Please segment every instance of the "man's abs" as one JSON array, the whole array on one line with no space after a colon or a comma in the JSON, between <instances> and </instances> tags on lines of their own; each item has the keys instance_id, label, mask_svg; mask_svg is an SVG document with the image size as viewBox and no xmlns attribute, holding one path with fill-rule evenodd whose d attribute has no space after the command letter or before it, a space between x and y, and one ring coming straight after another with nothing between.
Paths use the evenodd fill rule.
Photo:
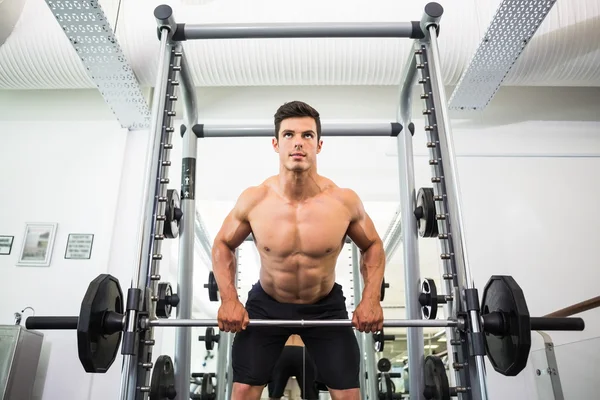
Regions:
<instances>
[{"instance_id":1,"label":"man's abs","mask_svg":"<svg viewBox=\"0 0 600 400\"><path fill-rule=\"evenodd\" d=\"M260 282L265 292L280 302L305 304L314 303L329 293L335 282L335 268L338 256L343 246L345 237L349 224L350 215L344 204L331 195L324 193L296 204L284 200L275 193L271 193L253 209L249 217L249 221L261 260Z\"/></svg>"},{"instance_id":2,"label":"man's abs","mask_svg":"<svg viewBox=\"0 0 600 400\"><path fill-rule=\"evenodd\" d=\"M264 291L276 300L282 303L309 304L315 303L327 295L331 290L335 282L335 272L336 258L332 260L328 259L318 261L318 265L314 265L313 262L300 264L293 261L280 264L271 261L263 258L260 270L260 282Z\"/></svg>"}]
</instances>

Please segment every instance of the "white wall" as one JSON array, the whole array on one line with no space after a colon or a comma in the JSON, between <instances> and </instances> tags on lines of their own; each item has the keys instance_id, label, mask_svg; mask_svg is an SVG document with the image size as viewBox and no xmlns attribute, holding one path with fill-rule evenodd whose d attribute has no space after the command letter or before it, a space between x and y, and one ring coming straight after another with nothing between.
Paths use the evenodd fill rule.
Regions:
<instances>
[{"instance_id":1,"label":"white wall","mask_svg":"<svg viewBox=\"0 0 600 400\"><path fill-rule=\"evenodd\" d=\"M39 121L33 122L1 121L0 128L3 138L0 153L4 166L0 187L1 197L0 218L1 234L15 236L11 254L0 258L4 289L0 295L0 324L12 323L13 313L29 306L34 307L36 315L78 315L81 302L89 282L99 274L108 272L118 198L119 185L125 147L126 132L112 121L64 122L57 124ZM45 331L43 353L35 398L89 398L91 375L85 374L79 362L74 332ZM45 222L58 223L50 267L28 267L16 266L27 222ZM64 258L68 233L94 233L92 256L90 260L72 260ZM44 382L44 397L40 396ZM105 377L94 377L99 381Z\"/></svg>"},{"instance_id":2,"label":"white wall","mask_svg":"<svg viewBox=\"0 0 600 400\"><path fill-rule=\"evenodd\" d=\"M9 324L13 322L12 314L31 305L38 315L78 315L81 301L90 281L101 273L109 273L118 278L125 297L139 253L137 243L142 200L143 176L148 132L140 131L128 132L117 123L99 94L93 91L50 91L34 92L0 91L0 128L2 143L0 154L6 170L1 179L0 235L15 235L11 256L0 256L0 263L8 290L0 294L0 324ZM44 331L44 343L33 399L81 398L92 399L117 398L119 389L121 357L119 353L112 367L106 374L85 374L78 358L75 332ZM16 263L26 222L58 222L52 262L49 267L16 267ZM68 234L73 232L94 233L94 243L91 260L64 260L64 253ZM171 253L167 243L166 258ZM156 341L162 341L159 332Z\"/></svg>"},{"instance_id":3,"label":"white wall","mask_svg":"<svg viewBox=\"0 0 600 400\"><path fill-rule=\"evenodd\" d=\"M97 94L88 91L0 92L1 159L7 161L1 184L0 233L16 236L12 255L0 257L0 263L10 290L0 295L0 323L12 323L12 313L32 304L38 314L78 314L79 302L90 280L103 271L117 275L125 292L137 261L137 242L146 136L145 132L124 133ZM599 222L592 205L600 190L596 176L600 146L597 104L600 92L594 89L502 89L489 109L480 114L455 115L454 129L464 209L469 258L475 282L480 289L491 274L512 274L524 289L532 315L546 313L592 296L597 290L598 270L591 260L600 235L593 229ZM290 99L303 99L315 105L326 120L344 119L386 121L394 119L397 92L393 87L348 88L266 88L208 89L200 91L200 115L203 121L270 121L277 106ZM277 165L268 144L256 139L207 139L200 142L198 157L198 206L213 236L228 207L242 188L261 180ZM336 140L329 138L321 158L320 171L361 194L370 213L376 216L381 235L398 203L396 146L393 138ZM47 331L44 351L48 365L43 398L115 398L119 384L119 357L107 375L84 375L76 354L76 342L72 333ZM51 221L59 223L52 266L48 268L15 267L16 256L26 221ZM491 398L531 399L536 396L531 368L516 378L501 377L488 367ZM61 259L68 232L87 231L96 234L92 261L74 261ZM428 185L430 175L421 128L415 137L415 167L417 187ZM216 315L217 304L207 304L204 287L207 266L196 265L195 284L201 294L195 298L198 315ZM403 302L402 256L400 250L385 275L396 289L388 296L390 302ZM597 317L594 312L589 314L585 333L552 334L560 344L600 335ZM165 247L162 277L176 284L177 246L175 241ZM423 242L421 260L427 277L438 272L436 242ZM173 329L155 330L158 339L155 354L173 354ZM180 139L175 135L171 187L178 187ZM203 344L196 342L193 348L194 371L204 357ZM236 156L251 150L260 163L251 160L247 169ZM418 128L423 127L418 100L413 110ZM586 368L578 364L564 368Z\"/></svg>"}]
</instances>

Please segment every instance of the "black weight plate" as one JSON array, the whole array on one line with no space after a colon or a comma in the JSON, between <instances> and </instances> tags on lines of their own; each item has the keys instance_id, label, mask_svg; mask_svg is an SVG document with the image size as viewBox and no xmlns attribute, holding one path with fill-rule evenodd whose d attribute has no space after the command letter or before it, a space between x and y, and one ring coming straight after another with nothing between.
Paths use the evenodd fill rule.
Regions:
<instances>
[{"instance_id":1,"label":"black weight plate","mask_svg":"<svg viewBox=\"0 0 600 400\"><path fill-rule=\"evenodd\" d=\"M176 398L176 394L174 386L175 382L174 369L173 363L170 357L165 355L161 355L157 359L154 366L151 378L151 383L149 395L149 400L171 400Z\"/></svg>"},{"instance_id":2,"label":"black weight plate","mask_svg":"<svg viewBox=\"0 0 600 400\"><path fill-rule=\"evenodd\" d=\"M172 286L168 283L159 283L157 289L157 295L156 316L159 318L169 318L171 314L172 308L171 304L169 302L170 297L172 294Z\"/></svg>"},{"instance_id":3,"label":"black weight plate","mask_svg":"<svg viewBox=\"0 0 600 400\"><path fill-rule=\"evenodd\" d=\"M210 327L207 327L205 333L205 337L204 342L205 340L205 346L206 350L213 350L214 348L214 343L218 342L218 340L219 336L214 334L214 328Z\"/></svg>"},{"instance_id":4,"label":"black weight plate","mask_svg":"<svg viewBox=\"0 0 600 400\"><path fill-rule=\"evenodd\" d=\"M215 400L216 398L215 385L212 378L216 375L212 373L208 373L203 376L202 380L201 389L201 393L200 400Z\"/></svg>"},{"instance_id":5,"label":"black weight plate","mask_svg":"<svg viewBox=\"0 0 600 400\"><path fill-rule=\"evenodd\" d=\"M177 191L173 189L169 189L167 192L167 201L165 209L165 214L166 218L164 222L164 226L163 233L166 238L174 238L178 237L179 231L180 221L182 216L181 211L180 200L179 195Z\"/></svg>"},{"instance_id":6,"label":"black weight plate","mask_svg":"<svg viewBox=\"0 0 600 400\"><path fill-rule=\"evenodd\" d=\"M416 205L417 208L422 207L423 214L422 217L417 219L417 223L419 234L422 237L430 238L438 235L438 228L436 218L435 219L436 214L434 196L434 192L432 188L420 188L417 194Z\"/></svg>"},{"instance_id":7,"label":"black weight plate","mask_svg":"<svg viewBox=\"0 0 600 400\"><path fill-rule=\"evenodd\" d=\"M389 372L391 369L391 365L392 367L390 360L386 358L381 358L377 363L377 367L380 372Z\"/></svg>"},{"instance_id":8,"label":"black weight plate","mask_svg":"<svg viewBox=\"0 0 600 400\"><path fill-rule=\"evenodd\" d=\"M385 278L383 278L380 293L380 301L384 301L386 288L390 287L389 286L389 284L385 282Z\"/></svg>"},{"instance_id":9,"label":"black weight plate","mask_svg":"<svg viewBox=\"0 0 600 400\"><path fill-rule=\"evenodd\" d=\"M205 286L208 288L209 296L210 301L215 301L213 302L219 301L218 290L218 286L213 272L211 271L209 274L208 284Z\"/></svg>"},{"instance_id":10,"label":"black weight plate","mask_svg":"<svg viewBox=\"0 0 600 400\"><path fill-rule=\"evenodd\" d=\"M506 376L515 376L526 367L531 345L531 334L530 317L526 301L522 290L511 276L500 276L494 275L490 279L483 290L481 310L483 315L497 311L502 313L508 330L505 335L497 336L486 332L485 337L486 353L495 370Z\"/></svg>"},{"instance_id":11,"label":"black weight plate","mask_svg":"<svg viewBox=\"0 0 600 400\"><path fill-rule=\"evenodd\" d=\"M429 400L450 400L450 389L445 367L443 362L438 356L427 356L424 365L424 397Z\"/></svg>"},{"instance_id":12,"label":"black weight plate","mask_svg":"<svg viewBox=\"0 0 600 400\"><path fill-rule=\"evenodd\" d=\"M111 311L123 314L123 295L118 279L108 274L101 274L90 283L81 304L77 330L78 353L81 362L86 372L95 373L104 373L110 368L116 357L121 341L122 331L106 335L104 324L104 319L106 312Z\"/></svg>"},{"instance_id":13,"label":"black weight plate","mask_svg":"<svg viewBox=\"0 0 600 400\"><path fill-rule=\"evenodd\" d=\"M426 299L425 305L421 304L422 315L424 319L428 319L432 320L437 318L438 305L437 289L434 280L425 278L421 285L421 298Z\"/></svg>"}]
</instances>

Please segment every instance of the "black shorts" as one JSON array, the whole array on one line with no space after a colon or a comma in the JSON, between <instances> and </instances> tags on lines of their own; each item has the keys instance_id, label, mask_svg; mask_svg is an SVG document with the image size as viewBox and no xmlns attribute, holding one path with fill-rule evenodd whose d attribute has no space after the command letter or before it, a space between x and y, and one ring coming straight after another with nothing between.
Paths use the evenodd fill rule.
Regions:
<instances>
[{"instance_id":1,"label":"black shorts","mask_svg":"<svg viewBox=\"0 0 600 400\"><path fill-rule=\"evenodd\" d=\"M297 334L301 337L318 370L318 380L330 389L339 390L359 388L360 355L357 341L352 327L310 327L248 326L246 330L237 333L233 342L232 355L233 381L254 386L265 386L270 380L274 369L286 342L290 335ZM314 304L302 304L280 303L267 294L258 281L249 292L246 307L250 319L312 320L349 319L341 286L336 283L329 294Z\"/></svg>"},{"instance_id":2,"label":"black shorts","mask_svg":"<svg viewBox=\"0 0 600 400\"><path fill-rule=\"evenodd\" d=\"M301 392L301 398L308 400L319 400L319 393L316 382L317 370L312 358L303 346L291 345L293 346L285 346L275 366L268 386L269 398L281 398L290 377L295 376Z\"/></svg>"}]
</instances>

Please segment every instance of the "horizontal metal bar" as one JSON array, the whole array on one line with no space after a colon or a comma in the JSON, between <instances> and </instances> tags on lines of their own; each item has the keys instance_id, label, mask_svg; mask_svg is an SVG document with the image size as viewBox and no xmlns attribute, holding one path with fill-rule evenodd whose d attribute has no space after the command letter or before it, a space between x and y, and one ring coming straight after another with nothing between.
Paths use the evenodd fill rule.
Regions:
<instances>
[{"instance_id":1,"label":"horizontal metal bar","mask_svg":"<svg viewBox=\"0 0 600 400\"><path fill-rule=\"evenodd\" d=\"M365 136L369 137L374 136L388 137L392 136L396 136L402 131L402 126L398 123L322 123L321 127L323 136L336 136L340 137L353 136ZM273 137L275 133L274 125L267 124L253 125L225 125L197 124L192 128L195 134L199 137L218 137L222 138L229 137Z\"/></svg>"},{"instance_id":2,"label":"horizontal metal bar","mask_svg":"<svg viewBox=\"0 0 600 400\"><path fill-rule=\"evenodd\" d=\"M266 23L246 24L179 24L178 31L183 27L183 39L176 34L175 40L216 39L248 39L271 38L355 38L359 37L370 38L422 38L424 35L419 21L412 22L388 22L374 23L370 22L360 23Z\"/></svg>"},{"instance_id":3,"label":"horizontal metal bar","mask_svg":"<svg viewBox=\"0 0 600 400\"><path fill-rule=\"evenodd\" d=\"M352 327L352 320L267 320L254 319L249 321L249 326L273 326L296 327L336 326L341 327ZM218 326L217 320L212 319L155 319L147 322L151 327L178 327L182 326L191 327L213 327ZM458 326L457 321L449 320L413 320L392 319L388 320L384 320L384 327L454 327Z\"/></svg>"}]
</instances>

